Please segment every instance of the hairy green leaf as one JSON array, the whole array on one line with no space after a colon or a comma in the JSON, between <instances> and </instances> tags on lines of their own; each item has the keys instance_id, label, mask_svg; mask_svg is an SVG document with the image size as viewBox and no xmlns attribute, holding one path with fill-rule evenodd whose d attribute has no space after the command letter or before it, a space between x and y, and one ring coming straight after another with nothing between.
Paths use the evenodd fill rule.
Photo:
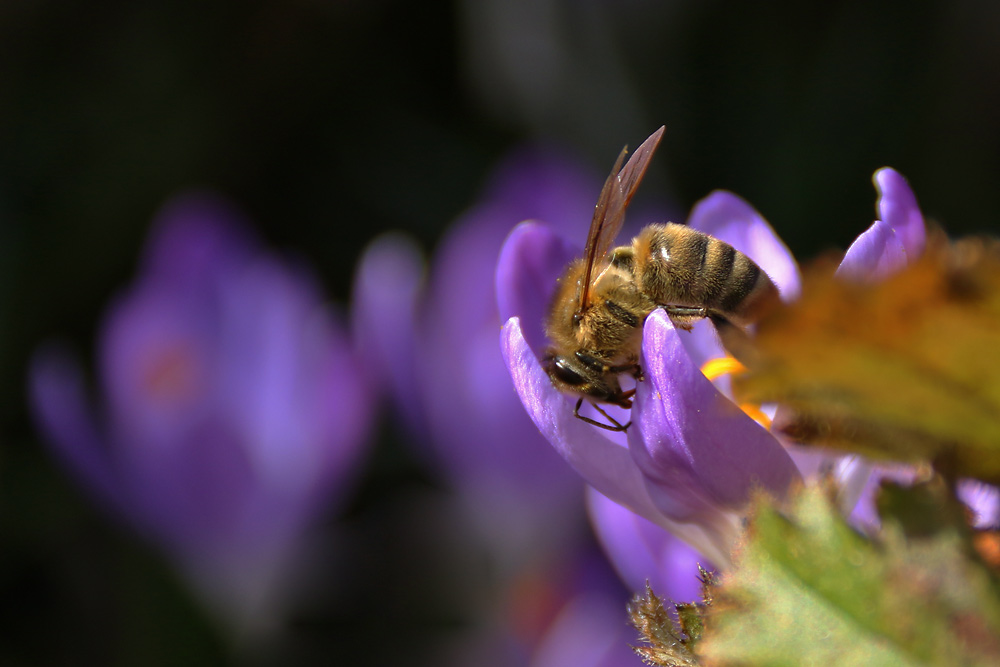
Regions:
<instances>
[{"instance_id":1,"label":"hairy green leaf","mask_svg":"<svg viewBox=\"0 0 1000 667\"><path fill-rule=\"evenodd\" d=\"M939 238L917 262L879 284L862 284L836 278L828 268L815 268L806 278L801 300L777 311L760 323L752 351L746 351L749 372L734 378L734 391L742 402L778 402L789 408L776 425L798 441L861 453L873 458L932 462L955 475L1000 483L1000 244L990 239L968 239L952 245Z\"/></svg>"},{"instance_id":2,"label":"hairy green leaf","mask_svg":"<svg viewBox=\"0 0 1000 667\"><path fill-rule=\"evenodd\" d=\"M841 518L824 488L806 487L795 500L787 514L761 499L732 571L721 581L697 654L708 664L800 665L1000 665L1000 601L994 579L971 550L967 530L944 521L920 539L908 537L902 526L891 517L886 520L879 542L874 542L857 533Z\"/></svg>"}]
</instances>

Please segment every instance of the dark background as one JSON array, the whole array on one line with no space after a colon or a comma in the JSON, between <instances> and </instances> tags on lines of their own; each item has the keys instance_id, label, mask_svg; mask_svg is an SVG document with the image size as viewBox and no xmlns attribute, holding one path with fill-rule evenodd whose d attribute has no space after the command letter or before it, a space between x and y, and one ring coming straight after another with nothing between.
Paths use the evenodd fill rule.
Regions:
<instances>
[{"instance_id":1,"label":"dark background","mask_svg":"<svg viewBox=\"0 0 1000 667\"><path fill-rule=\"evenodd\" d=\"M167 197L190 186L212 187L239 202L269 244L308 259L333 301L346 302L357 254L380 230L401 229L415 235L429 253L448 222L475 200L478 188L500 156L523 141L542 139L561 144L604 173L623 144L636 145L661 123L667 130L646 188L671 198L681 212L716 187L733 190L757 206L800 259L846 245L874 219L873 170L889 164L907 176L925 213L955 234L997 230L997 184L1000 177L1000 8L988 0L796 2L580 0L417 2L389 0L202 2L35 2L0 3L0 545L0 664L218 664L227 662L224 643L157 554L103 518L49 460L25 414L25 362L39 341L58 334L88 353L106 300L130 279L152 215ZM446 486L383 430L357 493L339 519L353 527L355 553L378 552L348 584L332 584L328 601L297 621L281 664L401 664L462 619L460 612L433 603L435 568L401 556L413 528L383 520L414 493L447 494ZM392 620L402 652L386 656L385 619ZM359 614L379 592L396 600L379 613Z\"/></svg>"}]
</instances>

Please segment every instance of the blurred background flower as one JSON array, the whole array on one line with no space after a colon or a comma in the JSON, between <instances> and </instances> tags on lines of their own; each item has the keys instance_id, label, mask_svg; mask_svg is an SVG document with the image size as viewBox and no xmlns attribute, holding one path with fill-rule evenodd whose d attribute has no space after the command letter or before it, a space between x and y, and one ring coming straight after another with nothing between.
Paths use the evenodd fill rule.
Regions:
<instances>
[{"instance_id":1,"label":"blurred background flower","mask_svg":"<svg viewBox=\"0 0 1000 667\"><path fill-rule=\"evenodd\" d=\"M728 188L755 204L798 258L849 245L871 213L871 190L862 176L888 163L908 177L926 214L957 234L995 227L995 183L1000 180L999 11L988 3L843 0L817 7L799 2L745 3L465 0L459 3L356 2L138 3L9 3L0 9L0 359L0 597L0 664L225 664L228 656L214 629L156 553L104 518L54 464L28 414L24 381L33 352L50 336L103 344L106 332L96 323L110 296L131 280L152 212L167 198L190 187L208 187L239 203L267 242L306 255L324 295L347 302L361 251L383 232L401 229L437 267L446 250L444 231L474 201L498 161L523 144L558 146L600 181L623 144L635 145L662 123L667 132L640 196L657 195L684 211L713 188ZM390 636L411 664L432 664L444 645L476 624L482 613L466 600L485 570L482 545L457 527L467 521L470 506L456 507L461 466L431 444L415 449L409 430L381 427L362 476L337 517L315 527L338 547L287 623L279 657L258 653L246 662L283 664L398 664L401 655L383 648ZM382 415L383 424L429 413L417 398ZM363 358L363 373L376 382L383 360ZM630 220L645 223L639 198Z\"/></svg>"},{"instance_id":2,"label":"blurred background flower","mask_svg":"<svg viewBox=\"0 0 1000 667\"><path fill-rule=\"evenodd\" d=\"M306 533L335 500L343 501L355 484L371 414L370 390L343 328L332 321L310 276L261 251L243 223L221 202L204 194L176 198L160 213L139 275L131 288L113 302L99 332L98 371L101 401L90 407L79 366L65 350L51 345L37 353L30 371L31 402L39 427L59 460L105 508L165 550L204 599L238 633L252 642L273 629L303 571L311 567L303 550Z\"/></svg>"},{"instance_id":3,"label":"blurred background flower","mask_svg":"<svg viewBox=\"0 0 1000 667\"><path fill-rule=\"evenodd\" d=\"M550 149L525 147L508 156L497 168L476 203L459 217L440 241L422 290L420 261L411 245L396 237L378 239L362 257L353 298L353 319L359 343L375 374L383 377L394 402L392 411L406 417L408 431L457 488L471 513L470 520L484 527L484 538L495 540L498 550L508 546L512 555L545 541L561 540L560 531L582 520L582 484L538 434L511 388L495 336L501 324L495 299L495 265L504 239L518 222L533 218L551 220L553 225L570 233L588 218L601 179L570 158Z\"/></svg>"}]
</instances>

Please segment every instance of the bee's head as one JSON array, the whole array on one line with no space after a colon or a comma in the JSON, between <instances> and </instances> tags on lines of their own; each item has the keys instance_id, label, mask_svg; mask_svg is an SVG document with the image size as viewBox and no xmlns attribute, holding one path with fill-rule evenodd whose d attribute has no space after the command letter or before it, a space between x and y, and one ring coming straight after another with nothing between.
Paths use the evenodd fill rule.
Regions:
<instances>
[{"instance_id":1,"label":"bee's head","mask_svg":"<svg viewBox=\"0 0 1000 667\"><path fill-rule=\"evenodd\" d=\"M603 365L589 357L578 353L570 356L557 355L551 349L543 360L543 366L556 388L565 393L584 397L594 402L613 404L627 409L632 407L631 392L623 392L616 372L609 370Z\"/></svg>"}]
</instances>

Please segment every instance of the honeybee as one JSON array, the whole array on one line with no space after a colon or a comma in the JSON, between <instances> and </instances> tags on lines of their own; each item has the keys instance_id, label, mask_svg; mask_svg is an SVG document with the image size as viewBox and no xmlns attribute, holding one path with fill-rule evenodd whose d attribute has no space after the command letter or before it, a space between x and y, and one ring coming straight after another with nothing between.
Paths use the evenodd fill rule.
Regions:
<instances>
[{"instance_id":1,"label":"honeybee","mask_svg":"<svg viewBox=\"0 0 1000 667\"><path fill-rule=\"evenodd\" d=\"M671 223L647 225L629 244L610 249L623 223L626 208L638 187L663 133L663 126L649 137L621 168L627 149L623 149L600 193L589 230L583 257L571 262L559 280L546 323L546 331L550 344L542 364L557 389L579 397L573 414L582 421L613 431L625 431L632 422L622 425L600 408L599 402L631 408L634 389L623 391L618 376L627 372L640 382L643 374L638 363L644 320L656 308L663 308L676 327L689 332L696 321L706 318L713 322L724 344L747 336L745 329L780 300L775 284L752 260L726 243L685 226ZM582 415L579 411L585 398L609 421L608 425Z\"/></svg>"}]
</instances>

